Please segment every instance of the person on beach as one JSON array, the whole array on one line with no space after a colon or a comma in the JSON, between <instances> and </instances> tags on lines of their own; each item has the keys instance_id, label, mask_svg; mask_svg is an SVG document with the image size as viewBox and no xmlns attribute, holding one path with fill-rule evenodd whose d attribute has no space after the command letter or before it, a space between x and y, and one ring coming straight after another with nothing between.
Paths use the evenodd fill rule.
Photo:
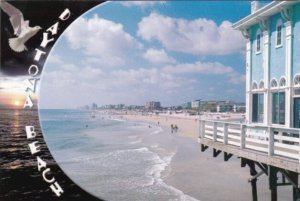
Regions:
<instances>
[{"instance_id":1,"label":"person on beach","mask_svg":"<svg viewBox=\"0 0 300 201\"><path fill-rule=\"evenodd\" d=\"M175 133L176 133L178 129L177 125L174 126Z\"/></svg>"},{"instance_id":2,"label":"person on beach","mask_svg":"<svg viewBox=\"0 0 300 201\"><path fill-rule=\"evenodd\" d=\"M174 129L174 127L172 123L171 125L171 133L173 133Z\"/></svg>"}]
</instances>

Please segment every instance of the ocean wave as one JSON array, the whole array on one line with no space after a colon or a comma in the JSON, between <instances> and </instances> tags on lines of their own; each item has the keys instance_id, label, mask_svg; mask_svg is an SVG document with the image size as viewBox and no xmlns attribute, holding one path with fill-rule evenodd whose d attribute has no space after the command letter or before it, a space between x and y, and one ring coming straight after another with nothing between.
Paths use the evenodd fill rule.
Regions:
<instances>
[{"instance_id":1,"label":"ocean wave","mask_svg":"<svg viewBox=\"0 0 300 201\"><path fill-rule=\"evenodd\" d=\"M153 152L151 153L155 153L154 154L152 158L153 163L154 161L154 165L146 172L146 176L152 178L152 183L148 183L147 185L153 185L156 183L162 182L163 181L161 177L162 172L169 166L173 157L176 153L176 151L172 153L171 152L168 156L162 157L160 157L157 153Z\"/></svg>"},{"instance_id":2,"label":"ocean wave","mask_svg":"<svg viewBox=\"0 0 300 201\"><path fill-rule=\"evenodd\" d=\"M110 120L122 122L123 122L127 121L125 119L115 118L111 118Z\"/></svg>"},{"instance_id":3,"label":"ocean wave","mask_svg":"<svg viewBox=\"0 0 300 201\"><path fill-rule=\"evenodd\" d=\"M139 138L139 139L135 141L129 142L129 144L137 144L142 142L141 138Z\"/></svg>"},{"instance_id":4,"label":"ocean wave","mask_svg":"<svg viewBox=\"0 0 300 201\"><path fill-rule=\"evenodd\" d=\"M152 145L149 147L154 148L158 148L159 144L158 145L157 143Z\"/></svg>"},{"instance_id":5,"label":"ocean wave","mask_svg":"<svg viewBox=\"0 0 300 201\"><path fill-rule=\"evenodd\" d=\"M150 135L154 135L159 133L163 131L164 130L160 127L157 127L157 130L154 131L150 133Z\"/></svg>"}]
</instances>

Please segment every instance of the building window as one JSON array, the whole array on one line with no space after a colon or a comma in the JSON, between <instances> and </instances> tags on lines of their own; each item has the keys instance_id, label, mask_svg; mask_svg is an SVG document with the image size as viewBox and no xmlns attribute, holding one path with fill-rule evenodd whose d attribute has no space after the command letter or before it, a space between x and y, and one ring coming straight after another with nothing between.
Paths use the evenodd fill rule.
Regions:
<instances>
[{"instance_id":1,"label":"building window","mask_svg":"<svg viewBox=\"0 0 300 201\"><path fill-rule=\"evenodd\" d=\"M259 89L262 89L260 90L264 89L264 82L262 81L260 81L259 85Z\"/></svg>"},{"instance_id":2,"label":"building window","mask_svg":"<svg viewBox=\"0 0 300 201\"><path fill-rule=\"evenodd\" d=\"M294 78L294 86L300 86L300 75L296 75Z\"/></svg>"},{"instance_id":3,"label":"building window","mask_svg":"<svg viewBox=\"0 0 300 201\"><path fill-rule=\"evenodd\" d=\"M258 93L260 94L253 94L253 99L252 116L252 122L257 123L263 123L264 109L264 94Z\"/></svg>"},{"instance_id":4,"label":"building window","mask_svg":"<svg viewBox=\"0 0 300 201\"><path fill-rule=\"evenodd\" d=\"M276 45L277 47L282 45L282 24L281 20L278 20L276 28Z\"/></svg>"},{"instance_id":5,"label":"building window","mask_svg":"<svg viewBox=\"0 0 300 201\"><path fill-rule=\"evenodd\" d=\"M270 84L271 88L277 88L278 86L277 80L276 79L272 79Z\"/></svg>"},{"instance_id":6,"label":"building window","mask_svg":"<svg viewBox=\"0 0 300 201\"><path fill-rule=\"evenodd\" d=\"M252 90L257 90L258 89L257 84L255 81L252 83Z\"/></svg>"},{"instance_id":7,"label":"building window","mask_svg":"<svg viewBox=\"0 0 300 201\"><path fill-rule=\"evenodd\" d=\"M256 36L256 52L259 53L260 53L261 49L261 35L259 31Z\"/></svg>"},{"instance_id":8,"label":"building window","mask_svg":"<svg viewBox=\"0 0 300 201\"><path fill-rule=\"evenodd\" d=\"M279 85L279 87L284 88L286 85L286 80L283 76L280 80Z\"/></svg>"},{"instance_id":9,"label":"building window","mask_svg":"<svg viewBox=\"0 0 300 201\"><path fill-rule=\"evenodd\" d=\"M275 124L280 124L284 125L285 123L285 92L273 92L272 95L272 123Z\"/></svg>"}]
</instances>

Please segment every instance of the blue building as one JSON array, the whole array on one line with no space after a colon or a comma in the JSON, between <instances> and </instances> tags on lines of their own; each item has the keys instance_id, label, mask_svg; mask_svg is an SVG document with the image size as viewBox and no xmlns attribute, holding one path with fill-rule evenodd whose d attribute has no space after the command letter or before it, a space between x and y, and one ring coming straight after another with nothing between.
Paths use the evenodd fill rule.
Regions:
<instances>
[{"instance_id":1,"label":"blue building","mask_svg":"<svg viewBox=\"0 0 300 201\"><path fill-rule=\"evenodd\" d=\"M247 124L282 127L289 128L300 128L300 1L277 1L267 2L251 1L251 14L233 25L234 28L240 30L245 38L247 38L246 53L246 120Z\"/></svg>"},{"instance_id":2,"label":"blue building","mask_svg":"<svg viewBox=\"0 0 300 201\"><path fill-rule=\"evenodd\" d=\"M260 175L265 174L268 178L272 201L277 201L277 187L285 185L292 185L294 201L300 200L300 140L299 142L300 126L300 0L296 1L281 1L265 2L251 1L251 14L233 25L234 28L240 30L247 40L246 49L246 123L225 122L214 120L204 119L200 119L199 134L199 142L201 145L201 150L204 151L209 147L213 148L213 156L217 157L223 150L225 162L233 155L241 157L241 167L249 166L251 178L250 179L252 190L252 201L258 201L256 181ZM281 173L282 179L278 179ZM259 172L255 171L258 169L262 170ZM286 178L290 183L285 182Z\"/></svg>"}]
</instances>

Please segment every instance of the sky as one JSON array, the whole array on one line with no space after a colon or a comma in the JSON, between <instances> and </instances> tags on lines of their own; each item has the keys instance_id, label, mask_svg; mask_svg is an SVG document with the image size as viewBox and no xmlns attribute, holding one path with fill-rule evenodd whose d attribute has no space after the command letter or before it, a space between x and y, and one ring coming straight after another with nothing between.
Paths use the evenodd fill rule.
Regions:
<instances>
[{"instance_id":1,"label":"sky","mask_svg":"<svg viewBox=\"0 0 300 201\"><path fill-rule=\"evenodd\" d=\"M233 30L232 25L250 13L250 1L222 1L218 2L196 1L159 1L151 2L132 1L124 2L118 1L116 2L108 2L92 9L73 22L56 43L48 57L42 75L40 88L39 103L39 108L74 108L95 102L99 105L115 104L138 105L144 105L146 101L160 101L163 106L179 105L196 99L209 100L222 100L245 101L245 47L246 41L238 30Z\"/></svg>"},{"instance_id":2,"label":"sky","mask_svg":"<svg viewBox=\"0 0 300 201\"><path fill-rule=\"evenodd\" d=\"M26 89L28 85L27 80L32 77L26 76L7 76L0 72L0 109L3 108L9 108L18 109L23 108L25 101L27 97ZM33 93L30 93L33 102L37 100L37 95Z\"/></svg>"}]
</instances>

